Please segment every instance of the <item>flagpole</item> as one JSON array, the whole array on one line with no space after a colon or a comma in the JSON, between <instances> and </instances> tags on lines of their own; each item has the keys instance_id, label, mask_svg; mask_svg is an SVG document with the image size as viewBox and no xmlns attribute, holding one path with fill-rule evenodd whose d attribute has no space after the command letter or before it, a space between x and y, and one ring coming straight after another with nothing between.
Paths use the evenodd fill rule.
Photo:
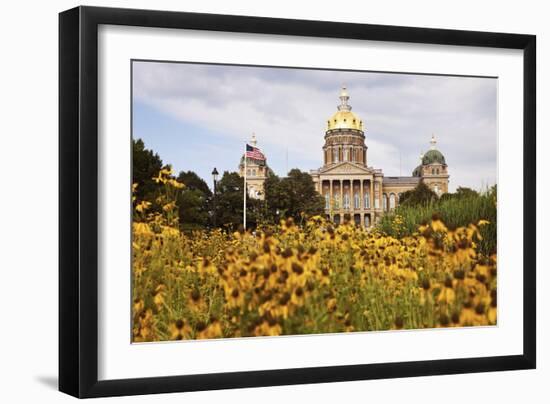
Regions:
<instances>
[{"instance_id":1,"label":"flagpole","mask_svg":"<svg viewBox=\"0 0 550 404\"><path fill-rule=\"evenodd\" d=\"M243 227L245 231L246 229L246 210L247 188L247 144L245 141L244 156L244 179L243 200Z\"/></svg>"}]
</instances>

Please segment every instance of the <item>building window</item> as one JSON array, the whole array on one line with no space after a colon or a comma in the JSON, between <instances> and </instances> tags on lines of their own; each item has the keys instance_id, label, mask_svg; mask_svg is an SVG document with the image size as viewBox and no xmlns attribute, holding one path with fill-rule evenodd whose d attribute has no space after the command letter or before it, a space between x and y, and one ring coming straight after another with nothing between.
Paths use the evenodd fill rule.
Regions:
<instances>
[{"instance_id":1,"label":"building window","mask_svg":"<svg viewBox=\"0 0 550 404\"><path fill-rule=\"evenodd\" d=\"M333 154L333 162L338 162L338 149L336 148L332 150Z\"/></svg>"},{"instance_id":2,"label":"building window","mask_svg":"<svg viewBox=\"0 0 550 404\"><path fill-rule=\"evenodd\" d=\"M370 227L370 217L369 215L365 215L364 219L365 227Z\"/></svg>"},{"instance_id":3,"label":"building window","mask_svg":"<svg viewBox=\"0 0 550 404\"><path fill-rule=\"evenodd\" d=\"M344 148L344 161L349 161L349 148Z\"/></svg>"},{"instance_id":4,"label":"building window","mask_svg":"<svg viewBox=\"0 0 550 404\"><path fill-rule=\"evenodd\" d=\"M382 196L382 202L383 210L386 211L388 210L388 199L386 194L384 193Z\"/></svg>"},{"instance_id":5,"label":"building window","mask_svg":"<svg viewBox=\"0 0 550 404\"><path fill-rule=\"evenodd\" d=\"M330 194L327 192L325 195L325 209L329 209L330 207Z\"/></svg>"},{"instance_id":6,"label":"building window","mask_svg":"<svg viewBox=\"0 0 550 404\"><path fill-rule=\"evenodd\" d=\"M355 209L359 209L360 207L360 197L358 193L355 193L354 196L354 207Z\"/></svg>"},{"instance_id":7,"label":"building window","mask_svg":"<svg viewBox=\"0 0 550 404\"><path fill-rule=\"evenodd\" d=\"M249 169L247 169L246 175L249 176L251 175L251 170Z\"/></svg>"},{"instance_id":8,"label":"building window","mask_svg":"<svg viewBox=\"0 0 550 404\"><path fill-rule=\"evenodd\" d=\"M349 209L350 207L350 197L348 193L346 193L344 194L344 198L343 205L344 209Z\"/></svg>"},{"instance_id":9,"label":"building window","mask_svg":"<svg viewBox=\"0 0 550 404\"><path fill-rule=\"evenodd\" d=\"M256 176L256 169L253 169L252 172L252 176Z\"/></svg>"},{"instance_id":10,"label":"building window","mask_svg":"<svg viewBox=\"0 0 550 404\"><path fill-rule=\"evenodd\" d=\"M436 170L436 174L438 174L439 176L440 171L438 167Z\"/></svg>"},{"instance_id":11,"label":"building window","mask_svg":"<svg viewBox=\"0 0 550 404\"><path fill-rule=\"evenodd\" d=\"M395 194L391 193L389 199L389 206L390 210L391 210L395 209L396 203L396 201Z\"/></svg>"},{"instance_id":12,"label":"building window","mask_svg":"<svg viewBox=\"0 0 550 404\"><path fill-rule=\"evenodd\" d=\"M364 208L370 208L370 194L367 190L364 196Z\"/></svg>"}]
</instances>

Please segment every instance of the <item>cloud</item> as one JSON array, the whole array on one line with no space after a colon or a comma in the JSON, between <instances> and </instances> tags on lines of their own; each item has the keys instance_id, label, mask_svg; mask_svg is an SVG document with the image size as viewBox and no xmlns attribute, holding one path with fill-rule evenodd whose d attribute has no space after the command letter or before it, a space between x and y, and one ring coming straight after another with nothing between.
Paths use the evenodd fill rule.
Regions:
<instances>
[{"instance_id":1,"label":"cloud","mask_svg":"<svg viewBox=\"0 0 550 404\"><path fill-rule=\"evenodd\" d=\"M185 123L241 141L249 138L252 131L256 133L260 145L269 158L270 149L288 149L294 161L317 162L317 166L321 165L326 120L335 112L341 83L347 84L353 109L365 122L369 164L382 169L386 175L409 175L419 161L420 153L426 151L432 133L436 134L439 149L445 154L451 176L451 187L468 186L475 188L496 181L496 79L379 73L215 65L177 63L133 62L133 90L135 99L164 114ZM309 166L300 168L306 170L316 168Z\"/></svg>"}]
</instances>

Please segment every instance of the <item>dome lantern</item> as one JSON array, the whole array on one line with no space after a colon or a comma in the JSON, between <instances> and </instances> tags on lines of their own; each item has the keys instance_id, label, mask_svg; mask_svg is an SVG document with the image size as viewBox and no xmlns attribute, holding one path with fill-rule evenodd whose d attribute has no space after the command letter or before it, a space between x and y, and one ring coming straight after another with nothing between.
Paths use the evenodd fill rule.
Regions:
<instances>
[{"instance_id":1,"label":"dome lantern","mask_svg":"<svg viewBox=\"0 0 550 404\"><path fill-rule=\"evenodd\" d=\"M352 107L348 103L349 99L349 95L348 93L345 85L343 85L339 97L341 101L340 105L337 106L338 111L351 111Z\"/></svg>"},{"instance_id":2,"label":"dome lantern","mask_svg":"<svg viewBox=\"0 0 550 404\"><path fill-rule=\"evenodd\" d=\"M342 129L347 129L363 131L363 123L361 119L351 111L352 107L349 103L349 94L345 85L341 89L339 99L340 97L340 103L337 107L337 111L331 116L327 122L327 130Z\"/></svg>"},{"instance_id":3,"label":"dome lantern","mask_svg":"<svg viewBox=\"0 0 550 404\"><path fill-rule=\"evenodd\" d=\"M431 150L435 150L436 148L436 146L435 146L437 142L435 138L435 136L433 133L430 141L430 146L431 144L430 148Z\"/></svg>"}]
</instances>

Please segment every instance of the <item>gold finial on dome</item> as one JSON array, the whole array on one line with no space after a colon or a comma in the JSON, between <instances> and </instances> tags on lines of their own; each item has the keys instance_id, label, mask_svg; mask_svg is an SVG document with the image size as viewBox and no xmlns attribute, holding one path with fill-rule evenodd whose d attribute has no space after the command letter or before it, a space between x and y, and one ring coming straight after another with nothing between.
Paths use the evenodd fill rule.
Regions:
<instances>
[{"instance_id":1,"label":"gold finial on dome","mask_svg":"<svg viewBox=\"0 0 550 404\"><path fill-rule=\"evenodd\" d=\"M337 112L333 114L331 118L327 122L327 130L342 129L351 129L356 130L363 131L363 124L362 120L358 117L351 111L352 107L349 104L349 94L345 85L343 85L340 92L340 103L337 107Z\"/></svg>"}]
</instances>

